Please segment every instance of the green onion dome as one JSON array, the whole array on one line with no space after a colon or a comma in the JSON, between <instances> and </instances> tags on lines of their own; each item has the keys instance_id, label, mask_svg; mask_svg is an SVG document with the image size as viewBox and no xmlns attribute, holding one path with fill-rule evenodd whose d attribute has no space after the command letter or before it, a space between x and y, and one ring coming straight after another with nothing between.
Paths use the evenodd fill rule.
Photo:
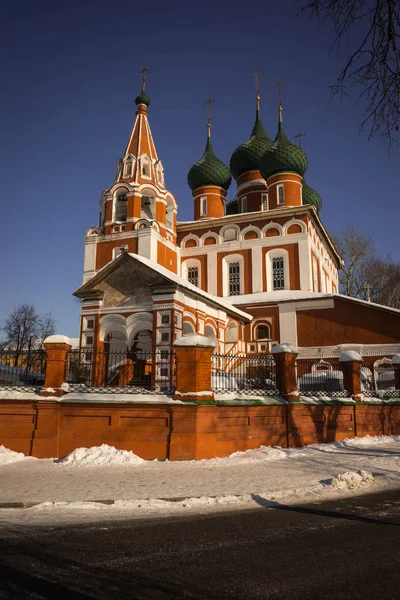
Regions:
<instances>
[{"instance_id":1,"label":"green onion dome","mask_svg":"<svg viewBox=\"0 0 400 600\"><path fill-rule=\"evenodd\" d=\"M308 167L308 160L306 155L301 148L291 143L286 136L283 129L282 123L280 120L277 135L273 144L264 154L260 162L260 171L265 179L274 174L285 171L293 172L303 176Z\"/></svg>"},{"instance_id":2,"label":"green onion dome","mask_svg":"<svg viewBox=\"0 0 400 600\"><path fill-rule=\"evenodd\" d=\"M319 193L310 187L306 182L303 177L302 188L302 201L303 205L313 205L316 209L318 213L322 206L322 199Z\"/></svg>"},{"instance_id":3,"label":"green onion dome","mask_svg":"<svg viewBox=\"0 0 400 600\"><path fill-rule=\"evenodd\" d=\"M210 138L208 138L205 152L199 161L194 164L189 171L188 176L188 183L192 191L202 186L212 185L220 187L226 190L228 189L231 183L231 177L229 169L226 165L215 156L212 146Z\"/></svg>"},{"instance_id":4,"label":"green onion dome","mask_svg":"<svg viewBox=\"0 0 400 600\"><path fill-rule=\"evenodd\" d=\"M243 174L247 172L259 169L260 160L267 150L272 146L273 142L267 135L265 131L259 114L259 110L257 108L255 123L250 138L239 146L232 154L230 162L230 169L233 176L236 180Z\"/></svg>"},{"instance_id":5,"label":"green onion dome","mask_svg":"<svg viewBox=\"0 0 400 600\"><path fill-rule=\"evenodd\" d=\"M136 106L143 104L147 106L147 108L150 104L150 99L148 95L142 89L142 92L135 98L135 102Z\"/></svg>"}]
</instances>

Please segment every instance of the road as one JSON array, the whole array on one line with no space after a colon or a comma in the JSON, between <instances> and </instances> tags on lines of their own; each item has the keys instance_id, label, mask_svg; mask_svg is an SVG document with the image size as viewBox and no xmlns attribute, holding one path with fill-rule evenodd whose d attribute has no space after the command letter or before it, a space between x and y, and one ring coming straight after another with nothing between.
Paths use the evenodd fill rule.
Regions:
<instances>
[{"instance_id":1,"label":"road","mask_svg":"<svg viewBox=\"0 0 400 600\"><path fill-rule=\"evenodd\" d=\"M387 491L379 494L300 506L277 505L275 509L262 507L263 499L259 498L260 508L248 511L128 521L116 521L92 524L39 526L31 527L3 521L0 528L0 598L99 599L159 600L168 598L198 600L240 599L293 600L335 599L368 600L400 599L400 491Z\"/></svg>"}]
</instances>

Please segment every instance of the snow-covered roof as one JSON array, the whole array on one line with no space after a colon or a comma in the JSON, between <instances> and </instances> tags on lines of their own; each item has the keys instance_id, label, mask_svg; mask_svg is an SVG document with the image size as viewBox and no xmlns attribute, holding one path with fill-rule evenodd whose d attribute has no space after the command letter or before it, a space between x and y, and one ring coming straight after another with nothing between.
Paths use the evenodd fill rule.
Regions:
<instances>
[{"instance_id":1,"label":"snow-covered roof","mask_svg":"<svg viewBox=\"0 0 400 600\"><path fill-rule=\"evenodd\" d=\"M317 292L294 290L278 290L280 291L259 292L259 293L231 296L227 300L235 305L257 304L268 303L289 302L313 299L318 299L333 298L334 294L328 294Z\"/></svg>"},{"instance_id":2,"label":"snow-covered roof","mask_svg":"<svg viewBox=\"0 0 400 600\"><path fill-rule=\"evenodd\" d=\"M146 266L164 277L170 281L198 296L200 296L227 311L247 320L252 320L253 316L237 308L226 298L221 298L207 292L192 284L182 277L172 272L151 260L139 255L131 253L122 253L100 270L74 293L79 296L79 293L87 290L93 284L100 280L120 262L127 256Z\"/></svg>"},{"instance_id":3,"label":"snow-covered roof","mask_svg":"<svg viewBox=\"0 0 400 600\"><path fill-rule=\"evenodd\" d=\"M193 333L191 334L187 334L179 338L174 342L174 346L185 347L197 347L212 348L216 347L216 343L209 338L199 334Z\"/></svg>"},{"instance_id":4,"label":"snow-covered roof","mask_svg":"<svg viewBox=\"0 0 400 600\"><path fill-rule=\"evenodd\" d=\"M235 305L247 305L269 303L291 302L311 300L328 299L332 299L337 298L375 308L400 314L400 310L394 308L379 304L340 294L327 293L297 290L281 290L277 291L273 291L227 297L226 300Z\"/></svg>"}]
</instances>

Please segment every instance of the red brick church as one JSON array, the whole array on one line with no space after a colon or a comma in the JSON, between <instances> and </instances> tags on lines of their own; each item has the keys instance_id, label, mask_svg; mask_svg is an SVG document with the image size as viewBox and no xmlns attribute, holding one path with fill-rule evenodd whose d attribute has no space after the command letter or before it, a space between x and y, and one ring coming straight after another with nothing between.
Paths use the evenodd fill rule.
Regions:
<instances>
[{"instance_id":1,"label":"red brick church","mask_svg":"<svg viewBox=\"0 0 400 600\"><path fill-rule=\"evenodd\" d=\"M210 337L221 354L254 354L267 352L280 341L296 345L302 356L321 357L339 356L344 347L354 349L366 356L385 356L400 352L400 311L338 294L338 275L341 259L320 218L322 198L305 180L309 160L303 150L290 142L284 131L281 104L275 139L269 138L262 124L258 92L256 96L255 122L249 138L233 151L229 167L216 157L211 140L211 126L209 118L205 152L188 172L188 183L193 195L193 221L178 221L178 202L166 186L163 165L158 155L149 124L148 111L150 103L143 79L142 90L136 99L136 119L122 158L118 159L114 182L101 196L99 225L89 228L86 235L83 285L74 293L82 300L80 345L83 350L102 351L107 342L110 351L170 351L175 340L191 331ZM235 200L227 203L227 192L234 178L237 188Z\"/></svg>"}]
</instances>

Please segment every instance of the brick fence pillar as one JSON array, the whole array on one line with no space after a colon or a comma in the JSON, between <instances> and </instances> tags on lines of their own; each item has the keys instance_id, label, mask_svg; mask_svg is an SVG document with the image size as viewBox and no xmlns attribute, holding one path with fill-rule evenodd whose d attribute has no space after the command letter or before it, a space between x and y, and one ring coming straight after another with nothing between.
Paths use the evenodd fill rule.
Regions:
<instances>
[{"instance_id":1,"label":"brick fence pillar","mask_svg":"<svg viewBox=\"0 0 400 600\"><path fill-rule=\"evenodd\" d=\"M343 367L344 389L348 392L350 397L353 398L356 402L360 402L362 398L361 377L361 364L363 363L363 359L359 353L355 351L345 351L340 355L339 362Z\"/></svg>"},{"instance_id":2,"label":"brick fence pillar","mask_svg":"<svg viewBox=\"0 0 400 600\"><path fill-rule=\"evenodd\" d=\"M40 392L40 396L62 396L64 393L60 386L65 382L67 361L67 355L71 348L70 340L67 336L59 335L53 335L46 338L43 344L46 350L46 369L44 386Z\"/></svg>"},{"instance_id":3,"label":"brick fence pillar","mask_svg":"<svg viewBox=\"0 0 400 600\"><path fill-rule=\"evenodd\" d=\"M395 381L395 388L396 390L400 390L400 354L395 354L392 358L392 364L394 369Z\"/></svg>"},{"instance_id":4,"label":"brick fence pillar","mask_svg":"<svg viewBox=\"0 0 400 600\"><path fill-rule=\"evenodd\" d=\"M283 343L274 346L272 349L272 353L276 364L276 375L277 389L282 397L291 402L298 402L301 397L297 388L296 367L296 359L298 354L298 350L294 345Z\"/></svg>"},{"instance_id":5,"label":"brick fence pillar","mask_svg":"<svg viewBox=\"0 0 400 600\"><path fill-rule=\"evenodd\" d=\"M211 373L211 355L215 348L214 343L207 337L197 334L188 334L176 340L174 344L176 359L176 390L173 398L177 400L195 400L199 402L210 401L214 401L214 394L212 390Z\"/></svg>"}]
</instances>

